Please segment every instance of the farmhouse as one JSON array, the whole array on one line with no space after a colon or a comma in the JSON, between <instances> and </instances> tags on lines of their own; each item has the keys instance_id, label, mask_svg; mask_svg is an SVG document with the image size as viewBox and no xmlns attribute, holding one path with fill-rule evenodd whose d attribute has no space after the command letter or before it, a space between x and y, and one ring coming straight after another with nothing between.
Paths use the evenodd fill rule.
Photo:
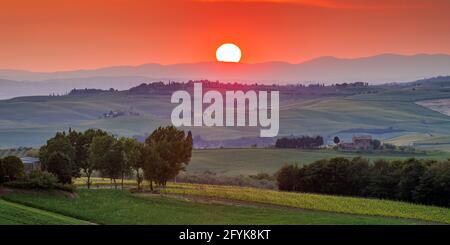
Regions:
<instances>
[{"instance_id":1,"label":"farmhouse","mask_svg":"<svg viewBox=\"0 0 450 245\"><path fill-rule=\"evenodd\" d=\"M339 148L343 149L344 150L368 150L371 148L372 142L372 137L369 135L361 135L359 136L353 136L352 138L352 142L350 143L343 143L339 144Z\"/></svg>"}]
</instances>

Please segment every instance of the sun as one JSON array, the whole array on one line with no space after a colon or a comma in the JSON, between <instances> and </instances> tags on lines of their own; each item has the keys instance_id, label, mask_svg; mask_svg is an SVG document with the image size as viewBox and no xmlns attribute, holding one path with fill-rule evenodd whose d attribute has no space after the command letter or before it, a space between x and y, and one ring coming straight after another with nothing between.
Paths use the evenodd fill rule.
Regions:
<instances>
[{"instance_id":1,"label":"sun","mask_svg":"<svg viewBox=\"0 0 450 245\"><path fill-rule=\"evenodd\" d=\"M226 43L224 44L223 44L217 49L216 54L217 61L222 62L227 62L238 63L241 59L242 54L240 48L236 45L232 43Z\"/></svg>"}]
</instances>

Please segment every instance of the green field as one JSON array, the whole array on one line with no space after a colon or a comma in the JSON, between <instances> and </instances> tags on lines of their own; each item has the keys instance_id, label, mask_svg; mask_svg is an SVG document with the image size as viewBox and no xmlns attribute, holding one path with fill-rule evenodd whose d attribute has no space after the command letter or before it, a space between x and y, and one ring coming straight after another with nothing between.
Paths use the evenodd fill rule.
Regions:
<instances>
[{"instance_id":1,"label":"green field","mask_svg":"<svg viewBox=\"0 0 450 245\"><path fill-rule=\"evenodd\" d=\"M191 161L187 168L187 173L201 173L208 171L219 174L231 176L240 175L248 175L260 173L274 173L280 169L286 163L290 164L294 163L303 164L307 164L320 159L340 156L350 158L361 156L370 160L374 160L382 158L391 160L398 159L411 158L409 157L443 160L450 158L450 152L435 151L424 154L376 153L377 154L365 153L366 154L337 152L332 150L309 150L287 149L253 149L214 149L194 150Z\"/></svg>"},{"instance_id":2,"label":"green field","mask_svg":"<svg viewBox=\"0 0 450 245\"><path fill-rule=\"evenodd\" d=\"M89 224L88 222L62 215L52 212L46 211L15 203L7 201L0 199L0 224L5 225L48 225L65 224L69 225L82 224Z\"/></svg>"},{"instance_id":3,"label":"green field","mask_svg":"<svg viewBox=\"0 0 450 245\"><path fill-rule=\"evenodd\" d=\"M425 133L423 134L409 134L403 135L396 137L391 138L384 141L385 143L389 143L397 145L411 145L418 149L425 150L430 151L428 150L445 151L450 151L450 136L446 135L432 134Z\"/></svg>"},{"instance_id":4,"label":"green field","mask_svg":"<svg viewBox=\"0 0 450 245\"><path fill-rule=\"evenodd\" d=\"M376 216L357 215L299 209L290 209L273 206L259 206L238 204L234 205L215 203L205 203L188 201L156 195L137 196L125 191L102 189L93 190L79 189L75 198L71 197L40 194L41 195L10 195L4 198L9 201L59 214L65 217L73 217L99 224L426 224L424 221ZM23 219L30 219L29 216Z\"/></svg>"},{"instance_id":5,"label":"green field","mask_svg":"<svg viewBox=\"0 0 450 245\"><path fill-rule=\"evenodd\" d=\"M424 140L433 140L437 138L437 137L430 134L426 134L424 133L422 134L409 134L403 135L396 137L391 138L384 140L384 143L388 143L400 146L407 146L412 144L410 143L412 143Z\"/></svg>"}]
</instances>

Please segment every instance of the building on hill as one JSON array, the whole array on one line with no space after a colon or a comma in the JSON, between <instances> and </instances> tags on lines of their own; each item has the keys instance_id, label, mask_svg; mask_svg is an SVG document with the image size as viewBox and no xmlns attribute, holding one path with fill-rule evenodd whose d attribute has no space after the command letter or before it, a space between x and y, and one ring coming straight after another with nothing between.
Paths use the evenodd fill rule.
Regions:
<instances>
[{"instance_id":1,"label":"building on hill","mask_svg":"<svg viewBox=\"0 0 450 245\"><path fill-rule=\"evenodd\" d=\"M372 138L370 135L367 135L363 136L353 136L352 141L352 142L356 147L358 149L362 149L367 150L371 147L372 143Z\"/></svg>"},{"instance_id":2,"label":"building on hill","mask_svg":"<svg viewBox=\"0 0 450 245\"><path fill-rule=\"evenodd\" d=\"M343 143L339 144L339 148L343 150L367 150L371 149L372 145L372 137L369 135L362 135L358 136L353 136L352 138L352 142L350 143Z\"/></svg>"}]
</instances>

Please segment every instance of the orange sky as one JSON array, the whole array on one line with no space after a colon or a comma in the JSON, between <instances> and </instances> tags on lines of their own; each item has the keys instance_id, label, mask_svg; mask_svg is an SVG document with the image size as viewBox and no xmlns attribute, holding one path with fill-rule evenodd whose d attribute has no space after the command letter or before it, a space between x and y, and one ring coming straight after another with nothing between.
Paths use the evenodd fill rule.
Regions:
<instances>
[{"instance_id":1,"label":"orange sky","mask_svg":"<svg viewBox=\"0 0 450 245\"><path fill-rule=\"evenodd\" d=\"M321 56L354 57L368 56L383 53L413 54L418 53L450 53L450 0L378 0L231 0L227 1L209 0L76 0L15 0L0 2L0 69L10 68L47 71L94 68L115 65L136 65L146 63L156 63L169 64L215 60L215 50L223 42L235 42L243 51L242 62L251 63L269 61L284 61L295 63Z\"/></svg>"}]
</instances>

